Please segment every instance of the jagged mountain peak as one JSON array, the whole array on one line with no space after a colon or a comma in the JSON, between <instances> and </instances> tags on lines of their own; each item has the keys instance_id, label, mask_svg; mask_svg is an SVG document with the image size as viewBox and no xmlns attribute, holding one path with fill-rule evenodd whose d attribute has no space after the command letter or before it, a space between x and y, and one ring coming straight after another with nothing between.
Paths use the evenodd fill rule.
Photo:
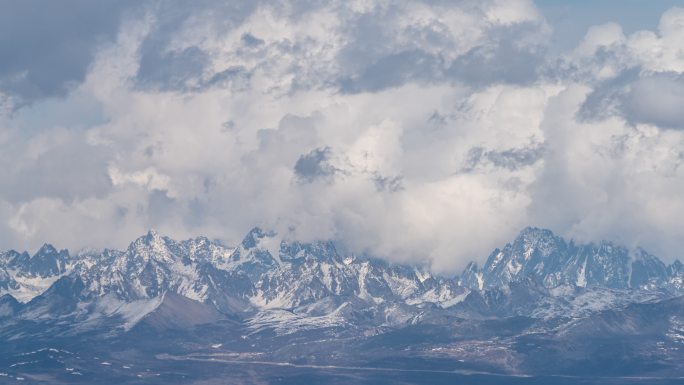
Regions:
<instances>
[{"instance_id":1,"label":"jagged mountain peak","mask_svg":"<svg viewBox=\"0 0 684 385\"><path fill-rule=\"evenodd\" d=\"M549 288L565 285L571 285L579 287L598 286L618 289L643 287L647 285L654 287L673 287L679 284L667 283L676 275L673 268L669 268L655 256L640 248L630 250L625 247L606 241L597 243L577 244L572 240L567 241L550 230L534 227L527 227L521 231L515 239L501 249L494 249L481 270L474 264L468 265L461 275L461 282L469 287L479 289L505 286L510 283L530 279Z\"/></svg>"},{"instance_id":2,"label":"jagged mountain peak","mask_svg":"<svg viewBox=\"0 0 684 385\"><path fill-rule=\"evenodd\" d=\"M178 244L172 239L166 236L162 236L154 230L149 230L148 233L138 238L130 244L124 257L141 257L147 259L166 260L177 259L176 252L178 248Z\"/></svg>"},{"instance_id":3,"label":"jagged mountain peak","mask_svg":"<svg viewBox=\"0 0 684 385\"><path fill-rule=\"evenodd\" d=\"M184 244L193 245L196 247L201 246L208 246L213 243L218 243L217 241L213 242L207 237L205 236L198 236L193 238L185 240L180 243Z\"/></svg>"},{"instance_id":4,"label":"jagged mountain peak","mask_svg":"<svg viewBox=\"0 0 684 385\"><path fill-rule=\"evenodd\" d=\"M334 244L332 241L316 241L308 243L302 243L304 242L283 240L280 242L279 253L279 257L281 261L296 263L302 262L307 260L326 261L338 261L343 262L339 256Z\"/></svg>"},{"instance_id":5,"label":"jagged mountain peak","mask_svg":"<svg viewBox=\"0 0 684 385\"><path fill-rule=\"evenodd\" d=\"M523 247L527 249L535 249L541 251L545 256L556 249L566 247L567 245L564 239L558 236L548 229L533 227L525 227L518 235L515 239L512 244L506 245L507 248L510 245L514 247Z\"/></svg>"},{"instance_id":6,"label":"jagged mountain peak","mask_svg":"<svg viewBox=\"0 0 684 385\"><path fill-rule=\"evenodd\" d=\"M152 228L149 228L148 231L145 236L149 237L150 238L154 238L161 237L156 229Z\"/></svg>"},{"instance_id":7,"label":"jagged mountain peak","mask_svg":"<svg viewBox=\"0 0 684 385\"><path fill-rule=\"evenodd\" d=\"M0 319L5 317L9 317L15 315L21 306L20 302L15 299L14 297L9 294L0 295Z\"/></svg>"},{"instance_id":8,"label":"jagged mountain peak","mask_svg":"<svg viewBox=\"0 0 684 385\"><path fill-rule=\"evenodd\" d=\"M25 251L21 253L14 250L10 250L3 254L0 260L0 267L8 268L16 271L18 276L26 277L43 278L62 274L66 271L66 267L71 257L70 256L68 250L64 249L59 251L51 245L46 243L34 254L32 255Z\"/></svg>"},{"instance_id":9,"label":"jagged mountain peak","mask_svg":"<svg viewBox=\"0 0 684 385\"><path fill-rule=\"evenodd\" d=\"M147 233L137 239L134 243L141 243L146 244L151 246L153 245L157 245L166 243L170 238L160 235L157 231L153 229L149 229Z\"/></svg>"},{"instance_id":10,"label":"jagged mountain peak","mask_svg":"<svg viewBox=\"0 0 684 385\"><path fill-rule=\"evenodd\" d=\"M676 271L684 271L684 265L681 261L677 260L675 260L672 264L667 267L670 269L672 269Z\"/></svg>"},{"instance_id":11,"label":"jagged mountain peak","mask_svg":"<svg viewBox=\"0 0 684 385\"><path fill-rule=\"evenodd\" d=\"M551 229L543 228L532 226L526 226L517 235L516 239L529 239L552 238L556 238L556 236Z\"/></svg>"},{"instance_id":12,"label":"jagged mountain peak","mask_svg":"<svg viewBox=\"0 0 684 385\"><path fill-rule=\"evenodd\" d=\"M55 247L48 243L44 243L34 255L34 257L38 256L43 255L55 254L59 252L57 250Z\"/></svg>"},{"instance_id":13,"label":"jagged mountain peak","mask_svg":"<svg viewBox=\"0 0 684 385\"><path fill-rule=\"evenodd\" d=\"M276 236L276 233L272 231L266 231L259 227L254 227L249 231L243 239L241 245L246 249L257 247L261 240L265 238L272 238Z\"/></svg>"},{"instance_id":14,"label":"jagged mountain peak","mask_svg":"<svg viewBox=\"0 0 684 385\"><path fill-rule=\"evenodd\" d=\"M638 261L636 260L651 262L655 262L662 263L658 257L650 253L644 249L640 247L636 247L635 249L631 251L630 255L631 255L633 261Z\"/></svg>"}]
</instances>

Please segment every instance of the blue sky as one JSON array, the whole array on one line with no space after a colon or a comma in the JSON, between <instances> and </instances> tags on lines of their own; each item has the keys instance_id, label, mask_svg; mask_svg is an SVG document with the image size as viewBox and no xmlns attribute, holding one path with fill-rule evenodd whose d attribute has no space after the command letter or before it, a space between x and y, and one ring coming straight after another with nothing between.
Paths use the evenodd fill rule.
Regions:
<instances>
[{"instance_id":1,"label":"blue sky","mask_svg":"<svg viewBox=\"0 0 684 385\"><path fill-rule=\"evenodd\" d=\"M680 257L684 242L679 232L684 206L679 194L684 188L684 54L684 9L679 2L486 0L440 1L210 1L69 1L57 3L0 1L0 81L0 248L35 249L45 242L76 250L86 247L121 247L150 228L177 238L205 235L235 244L254 225L274 230L282 237L302 240L333 239L346 249L400 261L417 260L431 263L435 271L454 271L470 260L481 260L527 225L547 227L564 236L582 241L612 240L633 247L644 247L667 260Z\"/></svg>"}]
</instances>

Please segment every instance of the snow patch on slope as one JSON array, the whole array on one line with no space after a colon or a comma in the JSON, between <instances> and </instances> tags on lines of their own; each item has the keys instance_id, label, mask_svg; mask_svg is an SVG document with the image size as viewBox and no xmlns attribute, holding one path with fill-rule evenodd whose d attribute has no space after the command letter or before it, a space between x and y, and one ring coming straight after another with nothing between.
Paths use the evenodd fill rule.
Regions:
<instances>
[{"instance_id":1,"label":"snow patch on slope","mask_svg":"<svg viewBox=\"0 0 684 385\"><path fill-rule=\"evenodd\" d=\"M18 284L20 288L5 290L0 290L0 296L6 294L11 294L18 302L26 303L46 291L53 283L66 274L67 273L44 278L38 277L30 277L22 276L11 270L10 273Z\"/></svg>"}]
</instances>

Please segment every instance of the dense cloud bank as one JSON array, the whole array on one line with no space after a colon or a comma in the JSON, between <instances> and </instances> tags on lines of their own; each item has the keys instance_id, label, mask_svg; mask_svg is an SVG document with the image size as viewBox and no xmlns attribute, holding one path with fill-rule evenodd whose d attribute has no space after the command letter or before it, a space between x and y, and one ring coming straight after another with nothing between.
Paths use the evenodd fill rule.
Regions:
<instances>
[{"instance_id":1,"label":"dense cloud bank","mask_svg":"<svg viewBox=\"0 0 684 385\"><path fill-rule=\"evenodd\" d=\"M234 243L254 224L276 230L281 236L303 240L331 238L350 251L372 253L393 260L430 262L436 271L454 271L472 259L481 259L527 225L543 226L582 241L610 239L632 246L642 246L666 259L677 257L684 248L680 222L684 215L684 109L684 9L674 7L663 14L657 30L626 33L615 23L593 26L573 49L559 53L550 46L554 29L531 1L358 1L346 1L116 2L95 9L87 1L56 7L46 19L43 2L0 2L0 48L12 58L0 63L0 241L2 248L35 248L47 240L64 247L120 247L149 228L180 238L203 234Z\"/></svg>"}]
</instances>

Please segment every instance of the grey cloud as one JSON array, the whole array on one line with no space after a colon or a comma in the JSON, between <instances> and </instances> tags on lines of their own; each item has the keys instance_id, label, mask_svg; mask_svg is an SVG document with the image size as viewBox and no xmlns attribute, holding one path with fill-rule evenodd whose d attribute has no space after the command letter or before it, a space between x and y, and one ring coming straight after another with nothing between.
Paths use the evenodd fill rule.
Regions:
<instances>
[{"instance_id":1,"label":"grey cloud","mask_svg":"<svg viewBox=\"0 0 684 385\"><path fill-rule=\"evenodd\" d=\"M678 129L684 129L684 76L677 73L666 73L640 74L637 68L623 72L618 76L596 87L593 92L589 95L578 112L578 117L584 121L604 119L611 116L618 115L623 117L631 124L643 123L650 124L663 128Z\"/></svg>"},{"instance_id":2,"label":"grey cloud","mask_svg":"<svg viewBox=\"0 0 684 385\"><path fill-rule=\"evenodd\" d=\"M140 47L140 65L135 80L138 87L165 90L200 90L216 85L223 85L224 81L244 72L242 68L232 68L213 74L206 74L209 63L209 54L197 46L189 46L179 50L172 49L173 40L185 28L187 23L199 20L219 33L234 28L242 23L259 5L259 1L239 1L221 2L210 0L187 2L176 0L166 0L158 3L155 13L155 22L153 28L146 36ZM247 44L256 44L258 39L245 35L242 40Z\"/></svg>"},{"instance_id":3,"label":"grey cloud","mask_svg":"<svg viewBox=\"0 0 684 385\"><path fill-rule=\"evenodd\" d=\"M251 32L246 32L241 35L242 48L226 47L238 50L230 54L249 57L257 62L248 68L238 66L213 74L207 59L209 54L196 45L179 50L170 50L173 37L185 28L192 15L203 17L203 23L211 26L210 30L221 37L243 23L258 6L258 2L237 2L232 6L216 5L209 7L206 2L193 3L191 9L185 4L167 1L161 3L154 29L148 35L140 48L141 60L136 80L139 86L147 88L187 90L199 90L211 87L232 87L236 79L246 83L255 69L267 70L279 65L275 61L285 60L289 56L296 58L282 77L291 77L291 91L335 87L344 93L375 92L413 82L427 84L433 84L456 81L478 86L485 86L492 83L526 84L534 80L541 67L544 52L538 45L527 42L529 36L544 33L540 24L527 22L501 27L482 27L488 37L460 58L446 60L456 49L452 37L444 32L444 25L436 18L425 23L407 26L397 32L396 24L405 17L407 2L374 7L370 11L357 14L344 7L334 7L344 25L335 30L344 44L340 47L324 45L313 50L340 49L331 63L313 60L308 46L311 38L304 37L300 40L267 41ZM325 2L301 1L288 3L290 10L282 5L268 4L293 24L300 18L328 6ZM473 2L454 4L447 2L427 2L434 6L458 8L467 13L479 14L478 5Z\"/></svg>"},{"instance_id":4,"label":"grey cloud","mask_svg":"<svg viewBox=\"0 0 684 385\"><path fill-rule=\"evenodd\" d=\"M73 85L82 82L98 48L107 41L113 40L119 28L122 16L136 2L127 0L107 0L95 2L86 0L47 1L29 0L21 1L1 0L0 5L0 51L4 57L0 61L0 91L15 96L21 104L48 97L64 95Z\"/></svg>"},{"instance_id":5,"label":"grey cloud","mask_svg":"<svg viewBox=\"0 0 684 385\"><path fill-rule=\"evenodd\" d=\"M317 180L331 178L337 171L335 167L328 162L331 154L331 147L325 147L316 149L304 155L300 156L295 164L294 169L295 174L300 181L306 183L311 183Z\"/></svg>"},{"instance_id":6,"label":"grey cloud","mask_svg":"<svg viewBox=\"0 0 684 385\"><path fill-rule=\"evenodd\" d=\"M589 57L562 56L558 57L553 56L547 59L549 61L541 68L540 75L544 78L562 82L567 81L573 81L581 83L588 82L594 85L600 85L618 82L620 81L616 79L622 79L634 76L639 73L640 67L634 63L625 60L624 53L621 47L601 46ZM597 68L616 68L620 72L614 76L607 79L598 77L596 73Z\"/></svg>"},{"instance_id":7,"label":"grey cloud","mask_svg":"<svg viewBox=\"0 0 684 385\"><path fill-rule=\"evenodd\" d=\"M196 47L190 47L178 52L165 52L159 47L150 47L155 44L148 41L142 47L143 54L140 61L140 66L136 78L139 84L143 86L159 88L166 90L182 89L192 87L188 83L196 79L203 73L205 68L209 63L207 54Z\"/></svg>"},{"instance_id":8,"label":"grey cloud","mask_svg":"<svg viewBox=\"0 0 684 385\"><path fill-rule=\"evenodd\" d=\"M174 199L168 196L167 191L153 190L148 194L148 207L146 208L147 218L149 222L147 227L158 227L159 225L169 221L179 214L183 207ZM193 206L194 211L198 209L196 206Z\"/></svg>"},{"instance_id":9,"label":"grey cloud","mask_svg":"<svg viewBox=\"0 0 684 385\"><path fill-rule=\"evenodd\" d=\"M469 172L474 170L483 165L490 164L496 167L506 169L510 171L514 171L526 166L531 166L543 158L544 152L543 146L537 145L523 148L513 148L500 151L490 150L480 147L474 147L469 150L466 157L462 171Z\"/></svg>"},{"instance_id":10,"label":"grey cloud","mask_svg":"<svg viewBox=\"0 0 684 385\"><path fill-rule=\"evenodd\" d=\"M266 42L262 39L260 39L249 33L244 33L241 38L244 44L250 47L256 47L264 44Z\"/></svg>"},{"instance_id":11,"label":"grey cloud","mask_svg":"<svg viewBox=\"0 0 684 385\"><path fill-rule=\"evenodd\" d=\"M187 223L189 227L200 227L205 224L207 220L211 215L211 207L207 203L197 198L191 199L188 203L188 209L184 219L185 223Z\"/></svg>"},{"instance_id":12,"label":"grey cloud","mask_svg":"<svg viewBox=\"0 0 684 385\"><path fill-rule=\"evenodd\" d=\"M244 89L252 74L247 69L241 66L236 66L211 74L206 70L210 63L208 54L197 47L190 47L181 51L163 52L162 50L149 48L144 50L148 53L141 58L139 70L135 80L138 87L149 90L154 89L164 91L179 91L196 92L215 87L231 89Z\"/></svg>"},{"instance_id":13,"label":"grey cloud","mask_svg":"<svg viewBox=\"0 0 684 385\"><path fill-rule=\"evenodd\" d=\"M431 84L456 81L479 87L486 87L494 83L519 84L528 84L538 79L546 60L544 49L540 47L521 46L516 38L521 34L517 28L503 28L492 35L502 35L484 45L476 46L450 63L441 55L436 55L417 49L391 53L382 57L362 68L355 75L342 78L339 85L343 92L377 91L413 82Z\"/></svg>"},{"instance_id":14,"label":"grey cloud","mask_svg":"<svg viewBox=\"0 0 684 385\"><path fill-rule=\"evenodd\" d=\"M316 125L318 116L297 116L288 114L281 119L277 128L260 130L256 133L258 141L258 148L245 154L242 159L244 169L254 173L268 173L271 169L285 165L291 169L303 152L311 148L318 147Z\"/></svg>"},{"instance_id":15,"label":"grey cloud","mask_svg":"<svg viewBox=\"0 0 684 385\"><path fill-rule=\"evenodd\" d=\"M258 131L259 144L261 152L268 152L275 155L277 149L292 155L298 149L294 149L295 145L302 145L314 142L316 135L316 122L319 116L302 116L287 114L280 119L277 129L264 129Z\"/></svg>"},{"instance_id":16,"label":"grey cloud","mask_svg":"<svg viewBox=\"0 0 684 385\"><path fill-rule=\"evenodd\" d=\"M245 89L251 77L251 73L246 68L239 66L234 66L213 75L205 81L201 81L193 88L198 89L204 89L216 86L223 88L227 88L236 90Z\"/></svg>"},{"instance_id":17,"label":"grey cloud","mask_svg":"<svg viewBox=\"0 0 684 385\"><path fill-rule=\"evenodd\" d=\"M400 19L404 11L399 4L380 9L353 19L344 29L349 35L349 42L342 50L337 60L345 72L339 82L343 92L376 91L413 82L433 84L456 81L476 86L487 86L493 83L528 84L538 78L546 59L546 51L540 42L545 33L541 24L534 22L513 23L512 25L482 27L487 37L470 50L452 60L447 58L452 57L457 50L452 37L448 35L438 19L425 21L420 25L412 25L398 32L387 27L394 18ZM487 2L475 3L464 2L458 5L467 12L478 13L481 6L486 6ZM441 6L454 5L447 2L428 2Z\"/></svg>"},{"instance_id":18,"label":"grey cloud","mask_svg":"<svg viewBox=\"0 0 684 385\"><path fill-rule=\"evenodd\" d=\"M403 15L402 3L395 3L385 7L376 7L373 11L353 17L344 27L342 33L347 36L347 42L336 59L341 69L338 82L341 91L351 93L381 90L402 85L408 82L432 82L443 78L443 64L438 56L425 50L428 44L422 44L426 37L434 44L440 42L446 43L443 48L447 49L450 44L447 37L433 31L429 25L419 29L404 30L400 32L392 30L392 24ZM402 44L397 42L399 33L413 37L409 41Z\"/></svg>"},{"instance_id":19,"label":"grey cloud","mask_svg":"<svg viewBox=\"0 0 684 385\"><path fill-rule=\"evenodd\" d=\"M26 143L16 142L15 148L5 148L0 154L0 163L13 166L0 168L0 179L4 181L0 186L0 196L9 202L16 203L42 197L57 197L66 201L71 201L91 197L101 197L106 195L112 186L107 174L107 165L112 155L106 147L89 145L79 133L62 130L53 135L47 134L37 141ZM42 150L35 149L36 147L46 147Z\"/></svg>"},{"instance_id":20,"label":"grey cloud","mask_svg":"<svg viewBox=\"0 0 684 385\"><path fill-rule=\"evenodd\" d=\"M389 177L385 176L378 175L373 178L374 182L378 191L396 192L400 191L404 189L403 184L403 177L399 176Z\"/></svg>"},{"instance_id":21,"label":"grey cloud","mask_svg":"<svg viewBox=\"0 0 684 385\"><path fill-rule=\"evenodd\" d=\"M157 88L165 90L184 89L190 81L201 77L208 62L208 55L198 47L191 46L181 50L171 50L170 46L175 35L182 30L184 24L193 14L190 9L181 3L174 1L164 1L159 4L155 13L156 17L152 30L148 33L139 48L140 58L138 70L135 80L139 86ZM198 10L202 10L202 3L198 3Z\"/></svg>"},{"instance_id":22,"label":"grey cloud","mask_svg":"<svg viewBox=\"0 0 684 385\"><path fill-rule=\"evenodd\" d=\"M601 120L613 115L620 114L620 100L624 97L625 91L625 85L630 83L638 79L639 73L639 69L631 69L622 72L617 76L598 84L587 97L578 111L577 116L581 121L592 121Z\"/></svg>"},{"instance_id":23,"label":"grey cloud","mask_svg":"<svg viewBox=\"0 0 684 385\"><path fill-rule=\"evenodd\" d=\"M171 44L174 38L191 21L201 20L219 34L237 27L261 5L258 1L236 1L225 3L208 0L189 3L171 0L142 4L130 1L107 1L96 4L88 1L74 0L58 3L29 0L20 2L0 1L0 50L6 54L0 65L0 90L25 101L65 94L70 87L81 82L93 59L96 49L116 36L124 11L134 9L139 13L147 9L154 11L154 25L140 47L140 64L135 80L140 87L167 90L198 90L213 86L230 87L237 81L243 84L250 78L250 69L235 67L211 74L208 68L208 53L195 45L174 51ZM337 60L344 72L327 78L320 78L313 85L305 70L293 79L293 86L302 87L338 85L343 92L376 91L410 82L440 82L450 75L466 80L476 77L480 83L491 77L504 81L519 82L529 74L513 63L501 66L499 57L483 62L482 49L474 50L457 63L452 63L448 74L443 73L449 65L439 56L419 49L421 44L448 47L449 39L430 26L404 32L416 39L412 46L397 45L392 32L385 29L379 20L401 16L401 6L392 6L384 10L379 9L353 18L340 33L346 34L348 43ZM299 14L325 6L322 2L292 2L295 19ZM264 46L264 40L250 33L243 33L242 40L246 47ZM510 53L510 44L503 42L500 49L504 55Z\"/></svg>"},{"instance_id":24,"label":"grey cloud","mask_svg":"<svg viewBox=\"0 0 684 385\"><path fill-rule=\"evenodd\" d=\"M435 57L419 50L411 50L402 52L394 53L381 58L376 62L363 69L364 71L352 78L343 78L340 82L340 87L342 91L351 93L367 91L377 91L389 88L403 85L408 81L421 81L428 82L433 81L442 77L439 60Z\"/></svg>"},{"instance_id":25,"label":"grey cloud","mask_svg":"<svg viewBox=\"0 0 684 385\"><path fill-rule=\"evenodd\" d=\"M628 92L621 102L622 110L628 121L653 124L660 127L669 128L684 129L684 78L683 74L662 73L642 78L631 84Z\"/></svg>"},{"instance_id":26,"label":"grey cloud","mask_svg":"<svg viewBox=\"0 0 684 385\"><path fill-rule=\"evenodd\" d=\"M526 47L519 47L514 40L505 39L492 46L479 46L472 49L452 63L448 71L449 76L468 84L483 87L489 86L493 83L522 84L528 84L538 79L538 73L544 63L545 58L542 52L536 52Z\"/></svg>"}]
</instances>

